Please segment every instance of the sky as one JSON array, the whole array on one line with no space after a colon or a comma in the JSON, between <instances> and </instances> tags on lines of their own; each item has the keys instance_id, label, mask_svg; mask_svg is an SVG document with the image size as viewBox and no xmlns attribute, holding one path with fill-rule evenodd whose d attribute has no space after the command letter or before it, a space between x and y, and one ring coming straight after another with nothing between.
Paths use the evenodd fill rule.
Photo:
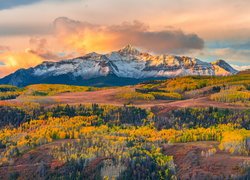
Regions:
<instances>
[{"instance_id":1,"label":"sky","mask_svg":"<svg viewBox=\"0 0 250 180\"><path fill-rule=\"evenodd\" d=\"M0 78L20 68L26 68L37 65L43 61L56 61L71 58L95 51L101 53L117 50L129 44L131 44L143 51L155 54L169 54L182 55L196 57L204 61L210 62L219 59L224 59L238 69L243 69L250 68L250 0L244 0L144 0L0 0Z\"/></svg>"}]
</instances>

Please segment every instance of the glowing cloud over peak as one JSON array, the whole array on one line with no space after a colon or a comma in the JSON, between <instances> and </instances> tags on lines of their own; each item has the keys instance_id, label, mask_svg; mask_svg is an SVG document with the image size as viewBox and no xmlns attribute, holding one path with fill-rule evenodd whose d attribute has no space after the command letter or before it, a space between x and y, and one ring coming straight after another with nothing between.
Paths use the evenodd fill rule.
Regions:
<instances>
[{"instance_id":1,"label":"glowing cloud over peak","mask_svg":"<svg viewBox=\"0 0 250 180\"><path fill-rule=\"evenodd\" d=\"M36 65L42 62L43 60L42 58L34 54L27 52L5 52L7 53L0 54L0 60L3 64L4 65L0 66L0 77L4 77L3 76L21 68L28 68Z\"/></svg>"},{"instance_id":2,"label":"glowing cloud over peak","mask_svg":"<svg viewBox=\"0 0 250 180\"><path fill-rule=\"evenodd\" d=\"M65 45L65 48L75 49L79 52L102 51L108 51L120 48L127 44L132 44L141 48L152 51L158 53L166 53L185 52L194 49L202 49L204 45L204 41L199 37L195 34L186 34L180 30L170 30L154 31L150 31L150 27L139 21L135 21L131 23L127 22L118 25L106 26L93 24L86 22L82 22L73 20L66 17L59 17L54 22L54 26L56 35L58 38L59 42Z\"/></svg>"}]
</instances>

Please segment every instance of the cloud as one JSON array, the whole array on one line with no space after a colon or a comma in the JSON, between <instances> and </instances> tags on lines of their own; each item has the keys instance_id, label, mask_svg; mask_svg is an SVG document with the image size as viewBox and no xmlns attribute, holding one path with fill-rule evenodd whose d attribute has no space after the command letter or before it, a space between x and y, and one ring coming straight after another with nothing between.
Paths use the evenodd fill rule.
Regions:
<instances>
[{"instance_id":1,"label":"cloud","mask_svg":"<svg viewBox=\"0 0 250 180\"><path fill-rule=\"evenodd\" d=\"M234 45L231 45L232 48L236 49L249 50L250 48L250 41L249 41L247 42L246 42Z\"/></svg>"},{"instance_id":2,"label":"cloud","mask_svg":"<svg viewBox=\"0 0 250 180\"><path fill-rule=\"evenodd\" d=\"M21 68L28 68L36 65L39 64L44 61L44 59L36 55L28 52L17 52L10 51L0 54L1 65L0 68L0 77L2 77L8 74Z\"/></svg>"},{"instance_id":3,"label":"cloud","mask_svg":"<svg viewBox=\"0 0 250 180\"><path fill-rule=\"evenodd\" d=\"M227 48L220 47L215 48L207 47L202 50L195 50L191 52L186 54L186 55L199 58L200 59L204 59L207 61L214 61L219 59L223 59L232 64L235 64L241 66L246 66L250 65L250 49L245 49Z\"/></svg>"},{"instance_id":4,"label":"cloud","mask_svg":"<svg viewBox=\"0 0 250 180\"><path fill-rule=\"evenodd\" d=\"M43 38L33 37L31 39L30 37L29 44L30 42L30 47L26 49L26 53L27 52L34 54L37 54L35 55L39 56L44 59L49 60L56 60L61 56L59 56L55 53L50 50L48 50L48 44L47 39Z\"/></svg>"},{"instance_id":5,"label":"cloud","mask_svg":"<svg viewBox=\"0 0 250 180\"><path fill-rule=\"evenodd\" d=\"M6 51L9 51L10 49L10 47L6 46L4 46L0 45L0 53L2 53Z\"/></svg>"},{"instance_id":6,"label":"cloud","mask_svg":"<svg viewBox=\"0 0 250 180\"><path fill-rule=\"evenodd\" d=\"M25 51L14 51L9 48L10 47L4 46L0 46L0 52L3 51L0 54L0 77L2 77L11 73L21 68L27 68L35 66L41 63L46 60L47 61L48 60L55 61L67 58L76 57L74 56L76 55L71 52L57 52L49 49L49 43L46 38L32 37L29 41L29 48L25 49Z\"/></svg>"},{"instance_id":7,"label":"cloud","mask_svg":"<svg viewBox=\"0 0 250 180\"><path fill-rule=\"evenodd\" d=\"M50 25L36 24L30 25L32 24L1 24L0 32L0 36L14 36L31 35L42 35L51 34L52 30L52 28Z\"/></svg>"},{"instance_id":8,"label":"cloud","mask_svg":"<svg viewBox=\"0 0 250 180\"><path fill-rule=\"evenodd\" d=\"M75 54L75 52L59 51L59 52L50 49L49 44L48 40L46 38L32 37L29 41L30 47L25 50L26 52L34 54L42 58L47 61L49 60L53 61L57 61L59 60L72 58L77 56L79 54Z\"/></svg>"},{"instance_id":9,"label":"cloud","mask_svg":"<svg viewBox=\"0 0 250 180\"><path fill-rule=\"evenodd\" d=\"M243 49L238 49L226 48L222 48L220 49L214 49L214 55L218 56L219 57L223 57L221 58L227 59L232 62L239 62L237 63L241 62L250 63L250 51L248 48L247 50Z\"/></svg>"},{"instance_id":10,"label":"cloud","mask_svg":"<svg viewBox=\"0 0 250 180\"><path fill-rule=\"evenodd\" d=\"M233 68L239 71L243 71L244 70L250 69L250 65L244 66L242 66L230 64Z\"/></svg>"},{"instance_id":11,"label":"cloud","mask_svg":"<svg viewBox=\"0 0 250 180\"><path fill-rule=\"evenodd\" d=\"M149 26L143 23L138 21L131 22L125 22L121 24L117 25L106 26L97 24L92 24L88 22L75 21L66 17L61 17L54 20L54 25L55 33L58 38L66 47L70 48L74 48L80 52L99 51L108 51L120 48L127 44L132 44L143 49L157 53L180 53L186 52L193 49L202 49L204 45L204 41L196 34L187 34L180 30L175 30L169 29L158 31L151 31Z\"/></svg>"},{"instance_id":12,"label":"cloud","mask_svg":"<svg viewBox=\"0 0 250 180\"><path fill-rule=\"evenodd\" d=\"M0 0L0 10L13 8L18 6L27 5L43 1L41 0Z\"/></svg>"},{"instance_id":13,"label":"cloud","mask_svg":"<svg viewBox=\"0 0 250 180\"><path fill-rule=\"evenodd\" d=\"M56 52L58 51L51 50L49 44L52 43L45 38L36 37L32 37L29 41L29 47L22 51L15 51L11 49L7 46L0 46L0 77L2 77L11 73L21 68L27 68L38 65L39 64L46 60L47 62L48 60L55 61L71 58L76 56L77 55L72 52L62 51Z\"/></svg>"},{"instance_id":14,"label":"cloud","mask_svg":"<svg viewBox=\"0 0 250 180\"><path fill-rule=\"evenodd\" d=\"M29 47L29 50L23 51L15 51L11 49L7 46L0 46L0 77L2 77L15 71L21 68L28 68L39 64L45 60L45 53L49 54L46 50L47 43L45 39L33 38L31 38L30 43L30 47L35 49L37 52L33 51Z\"/></svg>"}]
</instances>

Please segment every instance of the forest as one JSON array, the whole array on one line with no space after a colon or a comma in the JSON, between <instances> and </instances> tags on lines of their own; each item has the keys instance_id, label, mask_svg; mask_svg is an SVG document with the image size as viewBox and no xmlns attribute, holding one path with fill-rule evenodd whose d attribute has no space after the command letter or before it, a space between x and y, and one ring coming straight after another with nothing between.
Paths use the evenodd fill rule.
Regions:
<instances>
[{"instance_id":1,"label":"forest","mask_svg":"<svg viewBox=\"0 0 250 180\"><path fill-rule=\"evenodd\" d=\"M93 105L60 105L49 108L33 108L33 112L17 107L2 107L0 110L0 115L4 117L7 123L2 125L0 135L1 149L2 147L0 162L2 166L9 164L17 157L34 148L53 142L65 140L59 146L53 146L51 152L51 156L64 164L63 168L53 173L46 171L46 165L42 168L44 173L41 176L49 178L75 178L77 179L86 178L89 172L88 167L92 159L100 159L101 164L95 169L95 173L89 174L95 178L109 178L114 177L117 179L138 179L150 177L153 179L173 179L176 171L172 156L164 155L161 148L164 143L181 143L201 141L215 141L219 142L219 149L234 154L245 155L249 155L249 151L246 142L250 135L250 110L242 111L213 108L190 108L171 111L165 118L157 117L152 110L147 110L131 106L116 107L116 106L92 104ZM14 117L20 118L15 120Z\"/></svg>"},{"instance_id":2,"label":"forest","mask_svg":"<svg viewBox=\"0 0 250 180\"><path fill-rule=\"evenodd\" d=\"M115 105L93 103L85 104L77 103L65 104L56 102L49 104L27 101L23 99L58 96L63 93L105 92L105 88L101 88L61 85L33 85L22 88L6 85L0 86L0 94L3 99L14 99L7 101L1 101L0 110L0 178L8 177L8 179L22 179L27 176L31 179L144 179L178 179L180 174L180 156L187 150L199 146L197 149L186 154L183 160L199 166L204 165L199 163L209 159L227 155L227 159L236 158L230 162L235 162L242 158L235 168L236 174L230 174L222 177L231 179L235 177L244 178L248 176L250 171L250 162L247 160L250 154L250 127L249 90L249 74L238 75L218 78L214 77L182 77L161 81L152 81L139 84L133 87L115 87L111 98L125 104ZM195 99L200 97L212 101L226 104L228 108L223 107L203 106L180 107L155 105L146 107L137 105L133 102L141 102L146 103L159 101L164 103ZM182 151L171 153L171 148L183 146ZM191 152L196 156L189 159ZM26 172L37 172L32 174Z\"/></svg>"},{"instance_id":3,"label":"forest","mask_svg":"<svg viewBox=\"0 0 250 180\"><path fill-rule=\"evenodd\" d=\"M250 82L250 74L240 74L238 75L222 77L199 77L195 76L185 77L179 77L168 80L156 81L150 81L146 83L142 83L137 89L136 87L136 92L143 94L153 95L156 99L171 100L176 100L186 98L194 97L198 95L201 96L207 95L211 95L210 99L217 101L224 102L241 104L245 106L249 106L250 98L249 86Z\"/></svg>"},{"instance_id":4,"label":"forest","mask_svg":"<svg viewBox=\"0 0 250 180\"><path fill-rule=\"evenodd\" d=\"M100 89L95 87L79 86L74 86L58 84L37 84L35 85L31 85L23 88L19 88L15 86L7 85L0 85L0 100L14 99L21 95L24 96L48 96L55 95L61 93L77 92L92 91Z\"/></svg>"}]
</instances>

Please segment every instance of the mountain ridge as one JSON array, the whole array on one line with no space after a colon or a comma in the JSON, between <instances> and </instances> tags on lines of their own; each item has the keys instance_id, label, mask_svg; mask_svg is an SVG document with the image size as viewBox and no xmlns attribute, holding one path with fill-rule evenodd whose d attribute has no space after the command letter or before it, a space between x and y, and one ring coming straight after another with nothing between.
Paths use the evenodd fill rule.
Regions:
<instances>
[{"instance_id":1,"label":"mountain ridge","mask_svg":"<svg viewBox=\"0 0 250 180\"><path fill-rule=\"evenodd\" d=\"M1 79L0 80L0 84L9 84L19 86L23 86L31 84L45 83L54 84L58 82L77 85L95 85L96 83L92 84L91 80L98 82L103 86L108 85L125 85L134 84L125 81L133 81L137 83L146 80L164 78L169 78L178 76L195 75L224 76L238 73L238 71L233 68L224 60L220 60L210 63L205 62L195 58L184 56L164 55L153 55L140 51L131 45L127 45L122 49L105 54L101 54L93 52L76 58L55 62L45 61L37 66L26 69L20 69L13 73ZM112 79L112 83L101 83L105 79Z\"/></svg>"}]
</instances>

